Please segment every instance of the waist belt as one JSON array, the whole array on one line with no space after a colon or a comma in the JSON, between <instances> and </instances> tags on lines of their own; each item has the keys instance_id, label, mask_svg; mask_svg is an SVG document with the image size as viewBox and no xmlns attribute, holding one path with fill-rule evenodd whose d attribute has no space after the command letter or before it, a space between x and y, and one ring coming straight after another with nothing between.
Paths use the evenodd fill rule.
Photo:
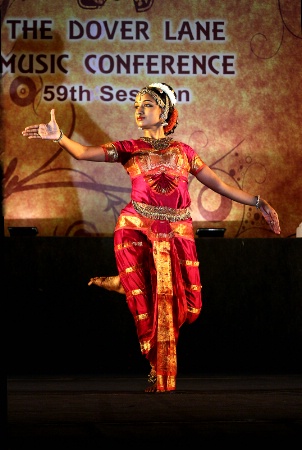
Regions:
<instances>
[{"instance_id":1,"label":"waist belt","mask_svg":"<svg viewBox=\"0 0 302 450\"><path fill-rule=\"evenodd\" d=\"M150 218L154 220L166 220L170 222L182 221L187 219L191 217L190 213L188 208L180 209L176 209L164 206L156 206L150 205L132 200L132 204L136 212L140 214L145 217Z\"/></svg>"}]
</instances>

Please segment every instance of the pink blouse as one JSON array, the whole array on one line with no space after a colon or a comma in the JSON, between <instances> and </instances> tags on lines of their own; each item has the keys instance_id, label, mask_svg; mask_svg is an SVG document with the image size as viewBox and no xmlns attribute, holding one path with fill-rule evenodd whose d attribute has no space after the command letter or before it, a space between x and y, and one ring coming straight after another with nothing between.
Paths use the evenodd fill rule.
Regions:
<instances>
[{"instance_id":1,"label":"pink blouse","mask_svg":"<svg viewBox=\"0 0 302 450\"><path fill-rule=\"evenodd\" d=\"M137 202L141 202L149 205L160 206L167 206L171 208L180 209L190 207L191 201L188 189L188 178L189 174L196 175L205 165L197 153L188 145L181 142L172 140L167 148L160 150L155 150L150 144L139 139L137 140L130 140L118 141L102 146L106 153L106 162L121 162L131 179L132 187L131 199Z\"/></svg>"}]
</instances>

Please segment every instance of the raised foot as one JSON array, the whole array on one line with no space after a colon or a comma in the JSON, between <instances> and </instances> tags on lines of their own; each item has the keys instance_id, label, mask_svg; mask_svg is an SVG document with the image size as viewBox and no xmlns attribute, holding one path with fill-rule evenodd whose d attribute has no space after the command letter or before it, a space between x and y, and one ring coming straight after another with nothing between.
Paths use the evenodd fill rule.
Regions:
<instances>
[{"instance_id":1,"label":"raised foot","mask_svg":"<svg viewBox=\"0 0 302 450\"><path fill-rule=\"evenodd\" d=\"M93 284L108 290L110 291L114 291L121 294L125 294L125 292L123 287L120 281L120 278L118 274L117 276L103 277L97 277L91 278L88 284L89 286Z\"/></svg>"}]
</instances>

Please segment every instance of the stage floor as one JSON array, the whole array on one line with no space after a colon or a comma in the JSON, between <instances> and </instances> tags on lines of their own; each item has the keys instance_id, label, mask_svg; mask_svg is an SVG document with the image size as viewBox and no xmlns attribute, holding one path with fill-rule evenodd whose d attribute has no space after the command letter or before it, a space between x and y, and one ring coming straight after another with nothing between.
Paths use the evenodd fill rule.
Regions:
<instances>
[{"instance_id":1,"label":"stage floor","mask_svg":"<svg viewBox=\"0 0 302 450\"><path fill-rule=\"evenodd\" d=\"M173 393L144 393L144 389L147 385L145 378L135 376L131 377L73 376L65 376L9 378L7 382L7 450L22 449L26 447L39 450L64 448L79 449L111 448L115 444L139 449L158 448L165 448L169 445L197 445L201 448L204 443L245 445L267 443L283 443L288 446L302 436L302 374L278 375L256 375L211 375L178 377L177 390Z\"/></svg>"}]
</instances>

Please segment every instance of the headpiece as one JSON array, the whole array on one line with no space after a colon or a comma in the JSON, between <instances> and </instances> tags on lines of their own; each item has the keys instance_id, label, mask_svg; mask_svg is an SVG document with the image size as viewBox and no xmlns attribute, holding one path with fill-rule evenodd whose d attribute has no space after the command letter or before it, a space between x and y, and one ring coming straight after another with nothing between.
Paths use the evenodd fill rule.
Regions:
<instances>
[{"instance_id":1,"label":"headpiece","mask_svg":"<svg viewBox=\"0 0 302 450\"><path fill-rule=\"evenodd\" d=\"M168 96L173 107L177 102L175 92L168 87L168 86L161 83L153 83L148 86L149 87L153 87L161 91L165 92Z\"/></svg>"},{"instance_id":2,"label":"headpiece","mask_svg":"<svg viewBox=\"0 0 302 450\"><path fill-rule=\"evenodd\" d=\"M147 94L151 95L156 102L163 110L161 117L165 120L167 119L169 112L169 103L168 99L169 99L172 106L174 106L177 102L174 91L169 88L168 86L161 83L153 83L144 88L138 93L143 94ZM164 93L163 92L167 95L168 98L165 103L161 98L154 90L153 90L149 88L153 88L158 89L160 93Z\"/></svg>"},{"instance_id":3,"label":"headpiece","mask_svg":"<svg viewBox=\"0 0 302 450\"><path fill-rule=\"evenodd\" d=\"M141 89L138 94L143 95L148 93L163 110L160 117L165 122L161 123L164 128L164 133L167 134L173 133L178 123L178 112L175 107L175 105L177 102L176 96L174 90L165 84L159 83L153 83ZM161 94L165 92L166 96L165 102L160 96L154 89L158 90ZM167 121L170 112L170 116L168 122ZM170 110L170 106L171 105L173 109Z\"/></svg>"}]
</instances>

